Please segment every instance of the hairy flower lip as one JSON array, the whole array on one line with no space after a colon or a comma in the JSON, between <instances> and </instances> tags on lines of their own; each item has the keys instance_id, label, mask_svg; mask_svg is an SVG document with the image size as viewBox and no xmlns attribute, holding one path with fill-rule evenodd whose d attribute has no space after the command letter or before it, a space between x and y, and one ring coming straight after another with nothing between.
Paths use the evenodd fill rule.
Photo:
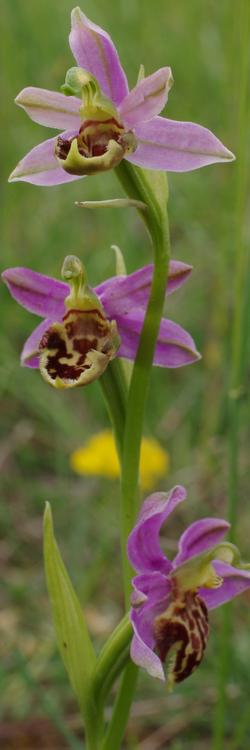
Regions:
<instances>
[{"instance_id":1,"label":"hairy flower lip","mask_svg":"<svg viewBox=\"0 0 250 750\"><path fill-rule=\"evenodd\" d=\"M209 631L208 612L206 605L196 592L187 592L186 595L173 597L166 611L156 616L154 622L153 629L155 641L155 651L163 664L169 659L167 666L167 672L166 676L168 689L172 690L175 684L181 682L191 675L193 671L197 668L202 661L207 644Z\"/></svg>"},{"instance_id":2,"label":"hairy flower lip","mask_svg":"<svg viewBox=\"0 0 250 750\"><path fill-rule=\"evenodd\" d=\"M115 321L108 321L99 309L68 309L61 323L53 323L44 334L39 345L40 371L45 380L55 388L70 388L91 383L102 375L109 363L114 357L120 342Z\"/></svg>"},{"instance_id":3,"label":"hairy flower lip","mask_svg":"<svg viewBox=\"0 0 250 750\"><path fill-rule=\"evenodd\" d=\"M241 562L239 553L231 544L223 541L223 537L228 530L229 524L222 519L204 518L191 524L180 537L177 554L171 562L162 551L159 542L159 536L162 525L176 508L186 497L185 489L179 485L167 493L155 493L147 498L142 507L137 522L128 539L128 557L132 565L137 572L132 582L133 586L131 620L134 632L131 647L131 659L153 676L165 681L165 675L162 663L157 652L157 646L154 628L158 618L162 616L160 638L168 638L161 646L168 652L169 643L174 644L175 638L172 627L168 631L168 623L176 624L176 637L179 629L182 639L182 653L177 649L177 655L170 676L170 681L178 681L185 678L201 660L205 643L206 631L204 619L204 642L199 640L200 628L196 633L198 640L192 639L192 619L195 615L195 595L208 611L220 605L246 590L250 587L250 567ZM189 587L182 584L182 576L186 566L191 572ZM188 601L193 602L192 611L185 610ZM181 673L178 672L178 658L181 659ZM207 575L209 588L205 587ZM167 620L164 626L164 612ZM201 609L199 617L203 617ZM189 591L192 595L190 601Z\"/></svg>"},{"instance_id":4,"label":"hairy flower lip","mask_svg":"<svg viewBox=\"0 0 250 750\"><path fill-rule=\"evenodd\" d=\"M129 93L126 76L120 62L117 51L109 35L102 29L87 18L78 7L72 11L72 22L69 43L77 65L85 70L96 79L102 92L115 108L125 128L133 131L138 147L132 152L124 152L123 157L133 163L144 168L169 171L184 172L222 161L232 161L236 157L207 128L188 122L180 122L157 116L165 105L173 81L171 68L165 67L140 80ZM33 120L46 126L58 128L65 139L70 129L72 139L77 137L81 123L80 111L82 102L78 97L32 87L28 87L19 93L15 102L24 109ZM52 138L32 149L18 164L9 177L9 182L23 180L33 184L48 186L56 185L83 177L83 164L76 175L65 170L65 163L58 163L55 153L55 145L57 138ZM114 165L111 159L107 167L112 169ZM103 170L103 164L96 164L97 169Z\"/></svg>"}]
</instances>

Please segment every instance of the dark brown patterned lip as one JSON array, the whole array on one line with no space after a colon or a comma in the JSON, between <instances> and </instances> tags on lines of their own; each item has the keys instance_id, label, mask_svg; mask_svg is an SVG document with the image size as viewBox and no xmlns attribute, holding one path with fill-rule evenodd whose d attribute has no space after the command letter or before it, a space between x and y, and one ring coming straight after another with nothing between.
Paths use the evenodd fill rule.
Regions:
<instances>
[{"instance_id":1,"label":"dark brown patterned lip","mask_svg":"<svg viewBox=\"0 0 250 750\"><path fill-rule=\"evenodd\" d=\"M187 592L182 595L179 595L177 599L173 599L166 611L155 619L154 626L154 634L156 642L156 653L164 664L169 655L172 657L168 673L174 683L179 683L188 677L198 666L202 660L207 643L209 630L208 621L208 613L206 605L196 592Z\"/></svg>"},{"instance_id":2,"label":"dark brown patterned lip","mask_svg":"<svg viewBox=\"0 0 250 750\"><path fill-rule=\"evenodd\" d=\"M77 382L84 371L90 369L91 365L87 360L87 356L90 351L95 351L104 354L108 357L112 351L113 341L110 332L110 323L102 314L99 309L85 310L70 309L66 312L62 323L52 325L45 333L39 345L39 350L42 355L46 352L46 359L43 366L50 380L54 381L58 378L64 382L71 381Z\"/></svg>"}]
</instances>

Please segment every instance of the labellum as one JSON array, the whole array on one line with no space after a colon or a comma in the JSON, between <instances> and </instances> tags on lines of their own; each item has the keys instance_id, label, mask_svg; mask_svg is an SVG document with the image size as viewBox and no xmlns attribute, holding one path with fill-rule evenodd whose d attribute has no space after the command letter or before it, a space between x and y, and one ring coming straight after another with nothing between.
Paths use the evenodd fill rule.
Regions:
<instances>
[{"instance_id":1,"label":"labellum","mask_svg":"<svg viewBox=\"0 0 250 750\"><path fill-rule=\"evenodd\" d=\"M67 388L90 383L102 375L111 359L115 356L119 343L117 328L115 321L108 321L99 309L82 310L71 309L66 312L62 323L54 323L44 335L39 345L40 357L40 367L41 373L47 382L57 388Z\"/></svg>"},{"instance_id":2,"label":"labellum","mask_svg":"<svg viewBox=\"0 0 250 750\"><path fill-rule=\"evenodd\" d=\"M189 676L201 662L206 648L209 633L208 614L206 604L196 592L188 591L174 599L169 606L166 611L157 617L154 622L154 634L156 641L156 651L163 664L169 656L167 667L167 675L168 685L170 689L177 683L181 682Z\"/></svg>"},{"instance_id":3,"label":"labellum","mask_svg":"<svg viewBox=\"0 0 250 750\"><path fill-rule=\"evenodd\" d=\"M63 262L62 277L70 285L70 294L65 299L66 312L61 321L53 323L43 336L39 344L40 364L40 371L45 380L57 388L69 388L79 385L85 385L100 377L107 367L110 361L115 355L120 344L117 326L114 320L109 321L106 317L102 306L94 292L88 287L85 270L80 260L75 255L68 255Z\"/></svg>"}]
</instances>

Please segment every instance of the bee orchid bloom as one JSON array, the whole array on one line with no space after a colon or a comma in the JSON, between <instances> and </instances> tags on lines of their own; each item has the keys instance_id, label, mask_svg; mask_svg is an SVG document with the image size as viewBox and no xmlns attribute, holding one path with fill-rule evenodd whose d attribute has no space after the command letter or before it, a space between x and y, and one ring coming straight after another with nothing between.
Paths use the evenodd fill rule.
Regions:
<instances>
[{"instance_id":1,"label":"bee orchid bloom","mask_svg":"<svg viewBox=\"0 0 250 750\"><path fill-rule=\"evenodd\" d=\"M16 98L16 102L34 121L46 126L64 130L60 135L45 141L34 148L20 161L10 177L10 181L22 180L38 185L50 186L77 179L82 176L106 170L118 165L123 158L141 167L178 172L193 170L212 163L231 160L235 157L210 130L197 124L172 120L158 116L167 101L168 93L173 82L171 68L165 67L138 81L137 85L129 92L127 79L115 47L108 33L92 22L77 7L72 12L72 22L69 43L78 67L69 70L61 93L33 87L24 88Z\"/></svg>"},{"instance_id":2,"label":"bee orchid bloom","mask_svg":"<svg viewBox=\"0 0 250 750\"><path fill-rule=\"evenodd\" d=\"M64 283L26 268L11 268L3 272L2 277L12 295L23 307L45 319L35 329L24 345L21 357L22 364L31 367L40 367L41 373L48 382L56 387L71 387L89 382L100 376L114 356L135 360L150 291L153 270L150 264L127 276L116 276L106 280L94 289L87 287L85 271L79 259L74 256L66 256L62 270ZM178 367L194 362L200 358L192 338L181 326L163 317L160 327L154 358L154 364L165 367ZM173 293L185 280L191 271L191 267L179 261L171 261L166 294Z\"/></svg>"},{"instance_id":3,"label":"bee orchid bloom","mask_svg":"<svg viewBox=\"0 0 250 750\"><path fill-rule=\"evenodd\" d=\"M214 518L204 518L191 524L180 537L177 554L171 562L160 549L159 538L161 527L174 510L186 497L186 490L181 486L177 486L168 493L155 493L144 502L137 523L128 539L128 557L137 574L133 580L131 620L134 632L131 647L131 658L138 665L142 667L151 675L167 682L170 689L176 684L187 678L202 661L208 638L208 611L230 600L250 587L250 565L244 565L235 546L222 540L229 527L225 520ZM164 665L167 659L167 665L164 672Z\"/></svg>"}]
</instances>

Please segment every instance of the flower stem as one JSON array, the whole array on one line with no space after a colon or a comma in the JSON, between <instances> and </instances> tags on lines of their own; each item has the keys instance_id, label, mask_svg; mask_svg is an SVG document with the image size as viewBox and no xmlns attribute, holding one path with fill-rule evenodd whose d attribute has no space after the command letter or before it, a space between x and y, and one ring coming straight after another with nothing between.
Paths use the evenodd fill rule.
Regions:
<instances>
[{"instance_id":1,"label":"flower stem","mask_svg":"<svg viewBox=\"0 0 250 750\"><path fill-rule=\"evenodd\" d=\"M155 347L164 305L168 277L169 255L169 236L167 212L167 187L166 176L161 173L146 172L123 162L117 169L118 176L129 197L143 202L147 206L146 210L139 209L140 214L145 222L152 241L154 253L154 269L150 296L129 388L128 399L125 395L126 388L114 362L102 378L102 386L114 428L118 449L122 459L121 500L121 536L125 601L129 609L132 571L128 562L126 549L128 536L133 526L138 508L137 498L140 451L145 408ZM97 698L101 701L100 708L114 680L128 658L127 646L131 636L131 626L127 623L124 627L122 623L112 635L99 658L93 689ZM125 730L137 680L138 668L129 660L122 677L109 727L101 750L119 750Z\"/></svg>"},{"instance_id":2,"label":"flower stem","mask_svg":"<svg viewBox=\"0 0 250 750\"><path fill-rule=\"evenodd\" d=\"M127 385L123 369L122 364L118 359L114 359L110 364L100 379L100 383L107 408L114 431L117 449L120 459L122 455L124 435L124 430L126 415L127 393Z\"/></svg>"},{"instance_id":3,"label":"flower stem","mask_svg":"<svg viewBox=\"0 0 250 750\"><path fill-rule=\"evenodd\" d=\"M137 198L147 205L147 210L140 213L150 233L154 252L154 268L151 291L129 389L126 418L122 467L121 490L122 495L121 512L122 546L124 585L126 607L129 606L130 598L132 570L127 558L126 546L128 536L133 526L138 508L137 496L140 449L146 401L148 393L152 365L155 347L164 305L168 275L170 248L167 209L167 200L168 196L166 178L162 173L147 172L141 169L132 167L129 163L123 162L117 169L118 176L130 198Z\"/></svg>"},{"instance_id":4,"label":"flower stem","mask_svg":"<svg viewBox=\"0 0 250 750\"><path fill-rule=\"evenodd\" d=\"M97 705L106 698L116 678L121 672L125 664L129 657L129 647L132 635L132 627L128 615L125 615L106 642L97 660L94 678L94 694Z\"/></svg>"},{"instance_id":5,"label":"flower stem","mask_svg":"<svg viewBox=\"0 0 250 750\"><path fill-rule=\"evenodd\" d=\"M130 708L136 684L138 669L132 661L130 660L122 678L120 688L118 692L114 708L112 719L100 750L118 750L120 749L130 710Z\"/></svg>"},{"instance_id":6,"label":"flower stem","mask_svg":"<svg viewBox=\"0 0 250 750\"><path fill-rule=\"evenodd\" d=\"M147 206L147 210L139 210L150 234L154 252L154 268L151 291L129 389L126 414L122 462L121 493L121 535L124 587L126 608L129 608L132 570L127 558L127 539L135 520L138 508L137 498L140 450L146 401L148 393L154 351L163 310L167 284L170 249L167 210L167 201L168 195L166 177L163 173L149 173L123 162L117 169L117 175L129 197L143 202ZM136 685L138 669L130 660L124 672L113 711L112 718L101 750L119 750L123 738Z\"/></svg>"},{"instance_id":7,"label":"flower stem","mask_svg":"<svg viewBox=\"0 0 250 750\"><path fill-rule=\"evenodd\" d=\"M247 273L249 260L246 243L243 236L244 215L246 206L247 184L247 163L246 156L249 114L248 103L248 64L250 21L250 7L249 0L243 0L234 7L239 23L238 35L239 43L239 66L238 79L240 88L239 97L238 146L237 152L235 198L235 283L233 311L230 379L228 413L229 421L229 488L228 519L231 525L230 539L235 544L236 538L237 510L239 495L239 441L242 398L244 394L245 354L247 318L248 311L246 302L247 293ZM222 750L224 743L225 724L227 703L226 687L231 659L231 648L232 614L230 604L223 609L220 645L220 654L217 710L215 716L213 750Z\"/></svg>"}]
</instances>

